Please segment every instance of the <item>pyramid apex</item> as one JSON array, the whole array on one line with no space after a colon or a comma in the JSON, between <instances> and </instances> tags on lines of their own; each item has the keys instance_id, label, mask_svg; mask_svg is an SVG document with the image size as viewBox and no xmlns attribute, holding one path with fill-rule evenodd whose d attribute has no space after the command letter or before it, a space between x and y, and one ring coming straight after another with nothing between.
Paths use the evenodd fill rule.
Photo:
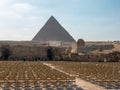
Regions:
<instances>
[{"instance_id":1,"label":"pyramid apex","mask_svg":"<svg viewBox=\"0 0 120 90\"><path fill-rule=\"evenodd\" d=\"M48 19L56 19L54 18L56 17L52 16Z\"/></svg>"},{"instance_id":2,"label":"pyramid apex","mask_svg":"<svg viewBox=\"0 0 120 90\"><path fill-rule=\"evenodd\" d=\"M54 18L53 14L50 18Z\"/></svg>"},{"instance_id":3,"label":"pyramid apex","mask_svg":"<svg viewBox=\"0 0 120 90\"><path fill-rule=\"evenodd\" d=\"M51 16L47 21L46 24L47 22L49 26L50 23L60 23L56 20L57 19L53 17L55 16Z\"/></svg>"}]
</instances>

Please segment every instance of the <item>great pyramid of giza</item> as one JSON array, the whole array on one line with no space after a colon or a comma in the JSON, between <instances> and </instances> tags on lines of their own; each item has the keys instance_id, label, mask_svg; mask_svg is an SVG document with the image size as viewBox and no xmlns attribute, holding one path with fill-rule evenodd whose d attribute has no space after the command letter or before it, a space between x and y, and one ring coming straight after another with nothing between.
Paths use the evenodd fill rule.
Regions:
<instances>
[{"instance_id":1,"label":"great pyramid of giza","mask_svg":"<svg viewBox=\"0 0 120 90\"><path fill-rule=\"evenodd\" d=\"M75 42L75 41L71 35L65 30L53 16L50 17L50 18L41 29L32 40L33 41L54 41L69 42Z\"/></svg>"}]
</instances>

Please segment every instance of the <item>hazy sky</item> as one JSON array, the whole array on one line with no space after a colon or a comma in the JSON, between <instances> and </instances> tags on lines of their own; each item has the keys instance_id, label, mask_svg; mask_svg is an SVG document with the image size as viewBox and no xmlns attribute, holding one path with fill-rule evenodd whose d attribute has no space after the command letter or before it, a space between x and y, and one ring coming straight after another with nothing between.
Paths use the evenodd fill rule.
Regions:
<instances>
[{"instance_id":1,"label":"hazy sky","mask_svg":"<svg viewBox=\"0 0 120 90\"><path fill-rule=\"evenodd\" d=\"M34 36L40 29L45 23L49 18L52 15L56 18L65 29L76 39L81 38L85 40L120 40L120 0L0 0L0 40L31 40Z\"/></svg>"}]
</instances>

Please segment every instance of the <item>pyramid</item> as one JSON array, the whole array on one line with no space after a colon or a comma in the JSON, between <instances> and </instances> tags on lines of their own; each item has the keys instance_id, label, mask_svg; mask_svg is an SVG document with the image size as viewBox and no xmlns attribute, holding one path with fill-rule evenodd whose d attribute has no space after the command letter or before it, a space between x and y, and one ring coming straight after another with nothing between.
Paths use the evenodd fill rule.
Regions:
<instances>
[{"instance_id":1,"label":"pyramid","mask_svg":"<svg viewBox=\"0 0 120 90\"><path fill-rule=\"evenodd\" d=\"M69 42L75 42L75 41L71 35L65 30L53 16L52 15L46 23L36 35L32 40L33 41L54 41Z\"/></svg>"}]
</instances>

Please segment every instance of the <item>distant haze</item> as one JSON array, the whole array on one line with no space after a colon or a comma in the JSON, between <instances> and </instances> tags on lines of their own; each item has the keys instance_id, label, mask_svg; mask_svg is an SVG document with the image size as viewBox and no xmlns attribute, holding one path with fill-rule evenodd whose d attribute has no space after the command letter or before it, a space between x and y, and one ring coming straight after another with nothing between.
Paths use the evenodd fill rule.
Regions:
<instances>
[{"instance_id":1,"label":"distant haze","mask_svg":"<svg viewBox=\"0 0 120 90\"><path fill-rule=\"evenodd\" d=\"M77 40L81 38L87 41L99 41L110 40L108 41L115 40L120 40L120 0L0 0L0 40L32 40L32 39L43 26L52 14L59 22L70 34L73 38Z\"/></svg>"}]
</instances>

